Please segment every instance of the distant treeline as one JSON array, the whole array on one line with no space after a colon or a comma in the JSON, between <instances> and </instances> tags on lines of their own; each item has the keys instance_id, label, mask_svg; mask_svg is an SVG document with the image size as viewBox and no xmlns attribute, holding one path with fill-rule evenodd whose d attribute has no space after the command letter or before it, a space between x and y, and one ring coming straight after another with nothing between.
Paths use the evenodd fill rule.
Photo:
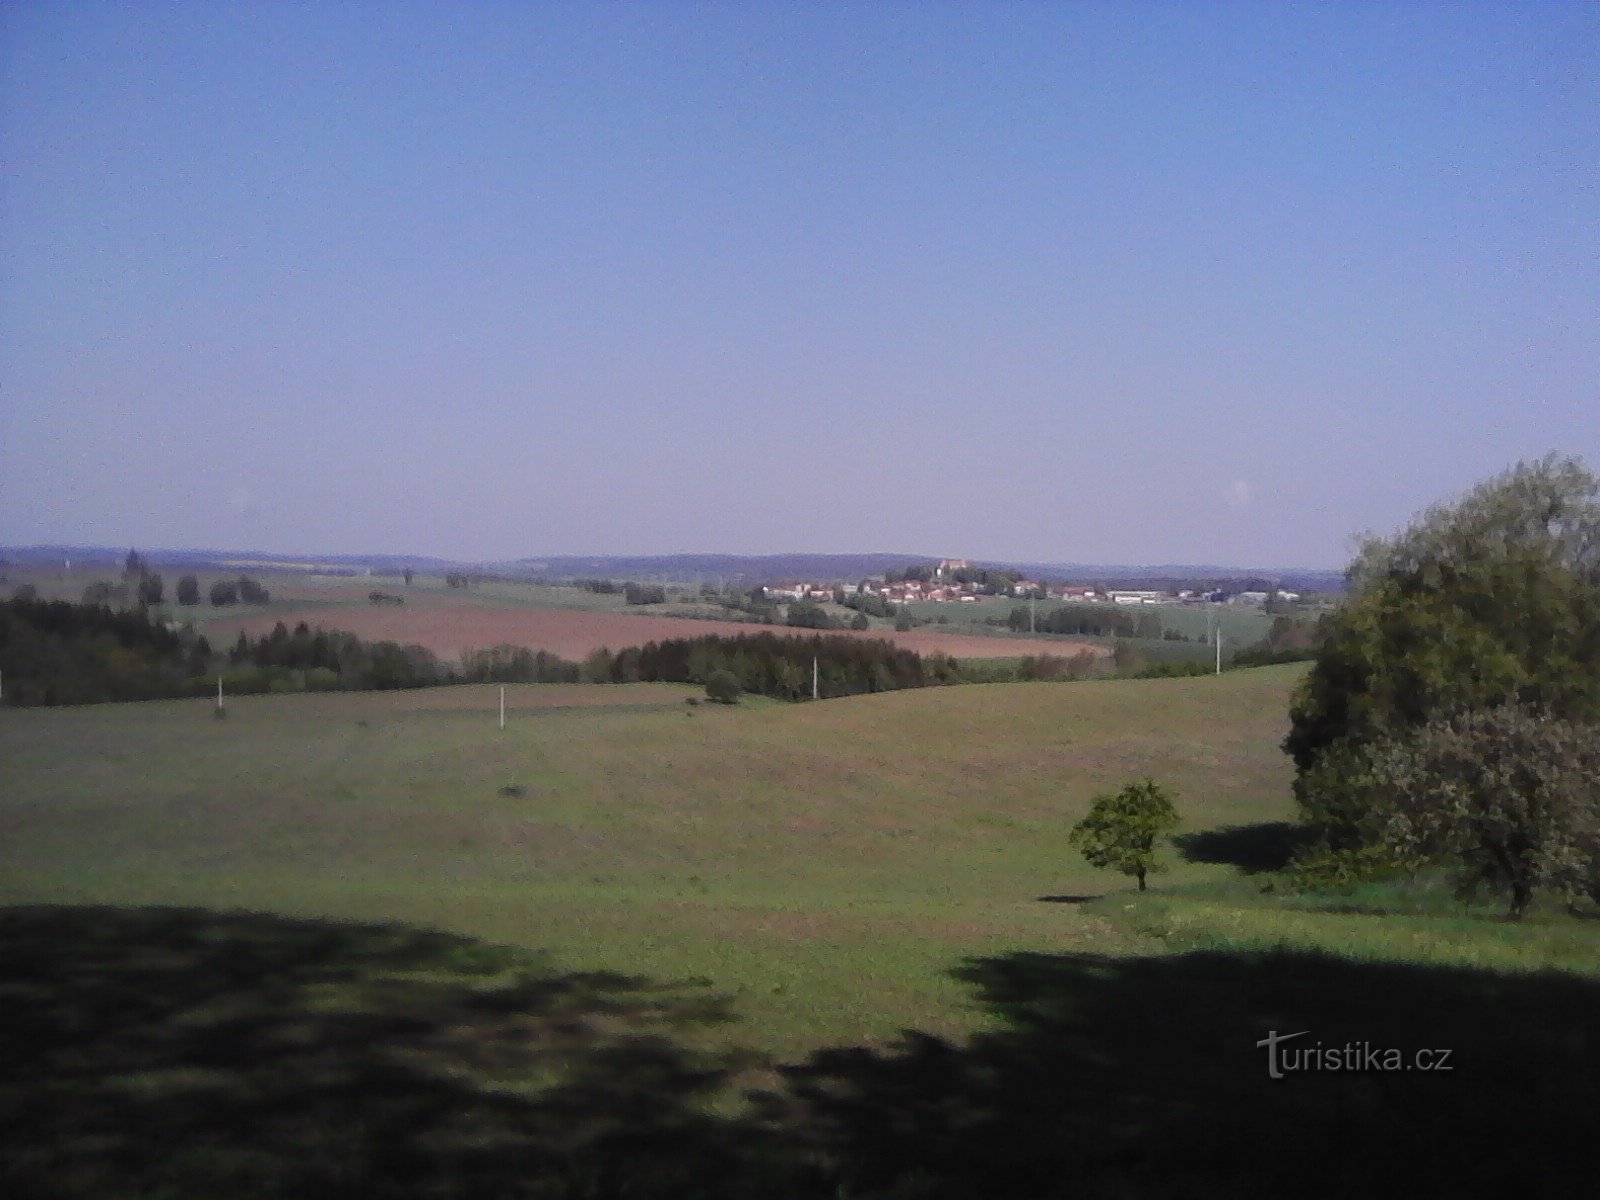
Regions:
<instances>
[{"instance_id":1,"label":"distant treeline","mask_svg":"<svg viewBox=\"0 0 1600 1200\"><path fill-rule=\"evenodd\" d=\"M1005 621L1005 626L1014 632L1030 632L1135 638L1146 640L1186 641L1191 640L1179 631L1165 627L1159 614L1147 606L1136 606L1137 611L1130 612L1128 607L1074 602L1032 613L1027 606L1014 606ZM1197 636L1192 640L1203 641L1204 636Z\"/></svg>"},{"instance_id":2,"label":"distant treeline","mask_svg":"<svg viewBox=\"0 0 1600 1200\"><path fill-rule=\"evenodd\" d=\"M170 697L185 694L188 679L208 669L213 654L204 637L187 640L150 617L146 608L116 610L102 604L78 604L21 597L0 604L0 662L6 704L16 705L54 705Z\"/></svg>"},{"instance_id":3,"label":"distant treeline","mask_svg":"<svg viewBox=\"0 0 1600 1200\"><path fill-rule=\"evenodd\" d=\"M817 671L819 695L825 698L962 682L956 662L944 655L921 656L886 640L833 636L802 636L761 633L725 637L716 635L649 643L640 649L620 651L613 659L613 671L644 681L704 683L714 672L725 670L735 675L744 691L791 701L811 696L814 660Z\"/></svg>"},{"instance_id":4,"label":"distant treeline","mask_svg":"<svg viewBox=\"0 0 1600 1200\"><path fill-rule=\"evenodd\" d=\"M1091 653L963 663L942 654L920 655L886 640L824 635L804 636L769 632L660 641L620 650L595 650L581 664L511 644L464 653L459 670L420 645L365 641L353 634L279 622L271 632L253 640L242 632L227 653L217 654L204 636L169 628L142 607L130 609L19 597L0 604L0 663L6 703L32 706L166 698L210 694L220 676L227 694L344 690L382 690L466 683L676 682L705 684L716 671L730 671L745 692L787 700L810 698L815 661L819 695L826 698L945 684L1080 679L1106 673L1156 675L1200 674L1215 668L1203 663L1147 664L1128 642L1118 640L1110 661ZM1281 617L1264 643L1233 655L1227 666L1250 666L1308 658L1322 631L1310 623ZM1050 632L1098 632L1066 624ZM1094 615L1128 618L1103 610Z\"/></svg>"},{"instance_id":5,"label":"distant treeline","mask_svg":"<svg viewBox=\"0 0 1600 1200\"><path fill-rule=\"evenodd\" d=\"M520 683L571 683L583 681L579 664L542 650L536 651L510 644L502 644L488 649L464 652L461 679L465 682Z\"/></svg>"},{"instance_id":6,"label":"distant treeline","mask_svg":"<svg viewBox=\"0 0 1600 1200\"><path fill-rule=\"evenodd\" d=\"M1122 607L1102 604L1069 603L1031 616L1033 631L1044 633L1120 637L1138 636L1138 621ZM1014 606L1008 617L1007 626L1014 632L1030 631L1030 609L1026 606ZM1159 618L1150 613L1155 622L1155 637L1161 637Z\"/></svg>"},{"instance_id":7,"label":"distant treeline","mask_svg":"<svg viewBox=\"0 0 1600 1200\"><path fill-rule=\"evenodd\" d=\"M311 628L302 621L291 631L280 621L270 633L253 640L241 632L227 656L227 668L223 673L224 689L234 693L346 690L384 690L433 686L457 681L456 672L423 646L384 641L368 642L350 633ZM201 685L209 685L212 680L200 680Z\"/></svg>"},{"instance_id":8,"label":"distant treeline","mask_svg":"<svg viewBox=\"0 0 1600 1200\"><path fill-rule=\"evenodd\" d=\"M301 622L291 633L280 621L271 633L253 640L242 633L227 654L217 654L205 636L168 627L143 607L119 610L103 605L48 601L24 597L0 603L0 666L7 705L40 706L157 699L210 694L220 676L227 694L407 688L458 682L465 678L423 647L364 641L353 634L311 629Z\"/></svg>"},{"instance_id":9,"label":"distant treeline","mask_svg":"<svg viewBox=\"0 0 1600 1200\"><path fill-rule=\"evenodd\" d=\"M575 585L596 594L623 594L627 604L636 605L663 604L667 602L667 593L664 586L631 582L618 583L609 579L588 578L574 581Z\"/></svg>"}]
</instances>

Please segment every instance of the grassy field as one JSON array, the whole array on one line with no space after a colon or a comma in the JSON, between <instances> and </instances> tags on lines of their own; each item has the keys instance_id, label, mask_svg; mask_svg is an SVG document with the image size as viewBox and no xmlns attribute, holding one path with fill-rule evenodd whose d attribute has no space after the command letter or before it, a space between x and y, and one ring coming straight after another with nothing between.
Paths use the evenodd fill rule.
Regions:
<instances>
[{"instance_id":1,"label":"grassy field","mask_svg":"<svg viewBox=\"0 0 1600 1200\"><path fill-rule=\"evenodd\" d=\"M1274 671L1181 682L992 686L852 699L799 708L751 701L735 709L684 706L685 687L511 687L508 729L495 728L493 688L240 699L216 722L202 701L3 713L7 836L0 850L0 900L204 905L419 923L551 951L578 967L706 977L741 998L747 1033L786 1053L825 1039L884 1037L909 1024L954 1033L966 1025L961 989L942 972L953 955L1031 944L1111 946L1104 922L1037 897L1118 887L1066 853L1064 833L1094 792L1148 771L1177 788L1197 826L1287 817L1287 763L1276 753L1290 673ZM1226 868L1180 864L1176 882L1218 879Z\"/></svg>"},{"instance_id":2,"label":"grassy field","mask_svg":"<svg viewBox=\"0 0 1600 1200\"><path fill-rule=\"evenodd\" d=\"M1150 612L1158 616L1164 629L1173 629L1187 637L1209 636L1219 619L1227 646L1231 649L1257 642L1266 635L1274 618L1256 607L1237 605L1204 605L1162 604L1153 606L1131 606L1123 610L1133 619ZM992 620L1005 621L1016 607L1026 607L1027 601L1006 597L984 597L975 603L914 603L904 606L910 614L922 620L937 621L942 617L950 625L982 625ZM1035 607L1039 618L1062 606L1056 602L1039 602Z\"/></svg>"},{"instance_id":3,"label":"grassy field","mask_svg":"<svg viewBox=\"0 0 1600 1200\"><path fill-rule=\"evenodd\" d=\"M1177 790L1188 834L1289 820L1289 761L1278 751L1296 667L1178 680L982 686L866 696L801 707L750 699L736 709L683 704L697 689L666 685L509 687L507 730L496 728L494 687L236 699L222 722L200 701L0 712L1 807L0 902L198 905L421 924L548 951L584 970L639 970L661 978L702 977L739 999L744 1036L786 1055L823 1040L879 1039L907 1026L958 1034L974 1017L944 970L955 957L1027 946L1115 951L1149 941L1149 930L1089 905L1041 903L1040 896L1118 894L1126 881L1089 868L1065 848L1065 831L1095 793L1148 773ZM1158 886L1204 914L1225 910L1239 874L1232 864L1176 857ZM1312 936L1304 913L1272 912L1298 943Z\"/></svg>"},{"instance_id":4,"label":"grassy field","mask_svg":"<svg viewBox=\"0 0 1600 1200\"><path fill-rule=\"evenodd\" d=\"M868 1196L1049 1195L1067 1154L1092 1195L1281 1195L1300 1152L1335 1164L1328 1187L1371 1189L1373 1164L1339 1159L1344 1137L1452 1142L1412 1162L1418 1181L1492 1177L1469 1152L1493 1130L1550 1174L1594 1101L1597 924L1543 911L1519 927L1428 886L1331 899L1263 893L1261 870L1281 862L1292 811L1281 740L1297 666L1188 679L934 688L801 705L686 706L693 688L512 686L507 729L496 728L496 688L241 698L217 721L204 701L0 711L0 904L0 1119L14 1118L31 1148L0 1156L0 1184L56 1181L67 1195L223 1194L267 1171L258 1194L339 1194L338 1178L376 1193L414 1167L385 1157L398 1138L438 1172L437 1195L783 1195L740 1176L763 1136L785 1129L808 1145L791 1194ZM1068 852L1065 833L1096 793L1147 773L1176 790L1185 823L1150 894ZM1268 1082L1256 1041L1271 1029L1456 1049L1460 1077ZM615 1162L619 1137L656 1182L631 1191L571 1147L600 1147ZM187 1130L181 1155L144 1145L157 1128ZM703 1162L725 1162L744 1190L707 1182ZM518 1191L532 1161L549 1186ZM1508 1132L1501 1094L1522 1098Z\"/></svg>"},{"instance_id":5,"label":"grassy field","mask_svg":"<svg viewBox=\"0 0 1600 1200\"><path fill-rule=\"evenodd\" d=\"M1266 636L1275 617L1254 606L1240 605L1174 605L1159 605L1153 609L1159 616L1165 629L1173 629L1187 637L1209 637L1220 622L1226 652L1253 644ZM1134 608L1136 616L1144 608Z\"/></svg>"}]
</instances>

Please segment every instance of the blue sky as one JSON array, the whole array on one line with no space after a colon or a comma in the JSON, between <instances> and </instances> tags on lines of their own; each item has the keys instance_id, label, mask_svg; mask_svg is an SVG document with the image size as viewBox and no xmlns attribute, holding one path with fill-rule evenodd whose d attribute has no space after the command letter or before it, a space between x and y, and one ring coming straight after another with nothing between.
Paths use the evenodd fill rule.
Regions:
<instances>
[{"instance_id":1,"label":"blue sky","mask_svg":"<svg viewBox=\"0 0 1600 1200\"><path fill-rule=\"evenodd\" d=\"M0 10L0 545L51 542L496 558L568 553L901 551L1011 560L1338 566L1358 529L1394 530L1414 512L1520 460L1559 449L1600 465L1600 8L1592 4L70 4L22 2Z\"/></svg>"}]
</instances>

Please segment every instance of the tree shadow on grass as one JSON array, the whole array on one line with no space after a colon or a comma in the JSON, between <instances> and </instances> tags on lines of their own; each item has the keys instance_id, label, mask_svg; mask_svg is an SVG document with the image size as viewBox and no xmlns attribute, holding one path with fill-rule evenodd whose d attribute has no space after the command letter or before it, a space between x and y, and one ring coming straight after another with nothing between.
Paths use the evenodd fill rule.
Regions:
<instances>
[{"instance_id":1,"label":"tree shadow on grass","mask_svg":"<svg viewBox=\"0 0 1600 1200\"><path fill-rule=\"evenodd\" d=\"M1197 953L1133 959L1023 953L970 961L961 971L998 1029L960 1044L909 1032L895 1048L831 1048L789 1068L751 1114L716 1117L703 1104L742 1063L693 1050L698 1032L729 1017L718 998L619 975L560 973L535 955L405 926L351 925L172 909L0 909L0 1194L9 1197L458 1197L935 1200L970 1198L1587 1194L1600 1086L1600 983L1554 972L1524 975L1356 961L1312 953ZM1272 1080L1261 1040L1276 1031L1287 1049L1449 1051L1446 1071L1302 1070Z\"/></svg>"},{"instance_id":2,"label":"tree shadow on grass","mask_svg":"<svg viewBox=\"0 0 1600 1200\"><path fill-rule=\"evenodd\" d=\"M1142 959L1026 954L974 961L959 973L1006 1024L961 1046L913 1032L894 1050L845 1049L822 1052L788 1071L792 1094L770 1098L773 1120L788 1120L832 1166L844 1195L897 1197L1199 1197L1536 1194L1588 1194L1600 1085L1600 985L1557 972L1512 977L1467 970L1356 962L1319 954L1282 951L1262 954L1204 952ZM1268 1051L1256 1044L1273 1032L1305 1035L1281 1044L1281 1053L1311 1045L1364 1060L1365 1048L1450 1052L1443 1071L1319 1070L1269 1078Z\"/></svg>"},{"instance_id":3,"label":"tree shadow on grass","mask_svg":"<svg viewBox=\"0 0 1600 1200\"><path fill-rule=\"evenodd\" d=\"M0 1188L7 1196L516 1196L689 1194L704 1170L736 1177L756 1144L699 1105L738 1063L687 1050L681 1042L697 1028L729 1019L718 998L618 975L558 973L535 955L405 926L343 924L179 909L21 908L0 911Z\"/></svg>"},{"instance_id":4,"label":"tree shadow on grass","mask_svg":"<svg viewBox=\"0 0 1600 1200\"><path fill-rule=\"evenodd\" d=\"M1186 862L1235 865L1249 875L1283 870L1303 843L1304 829L1293 822L1266 822L1255 824L1230 826L1218 829L1177 835L1172 841Z\"/></svg>"}]
</instances>

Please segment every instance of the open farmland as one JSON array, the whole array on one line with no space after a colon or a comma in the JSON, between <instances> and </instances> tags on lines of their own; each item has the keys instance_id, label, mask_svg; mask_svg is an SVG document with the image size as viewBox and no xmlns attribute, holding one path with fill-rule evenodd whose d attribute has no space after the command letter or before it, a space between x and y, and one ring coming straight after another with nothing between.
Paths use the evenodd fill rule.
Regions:
<instances>
[{"instance_id":1,"label":"open farmland","mask_svg":"<svg viewBox=\"0 0 1600 1200\"><path fill-rule=\"evenodd\" d=\"M298 602L288 590L282 602L275 586L272 603L263 609L239 611L205 610L203 628L214 644L225 645L242 631L253 638L269 632L279 620L292 627L298 622L351 632L365 639L422 645L442 658L455 659L465 650L510 643L578 660L597 648L619 649L652 641L713 635L730 636L767 629L782 633L808 633L782 627L653 615L644 611L605 611L537 606L501 596L403 589L387 581L354 586L342 580L336 588L298 590L309 602ZM883 638L922 654L940 652L959 659L1049 654L1068 657L1084 649L1101 655L1109 651L1084 639L1057 637L992 637L924 628L901 633L886 629L855 633L839 630L847 636ZM365 594L375 588L406 596L406 605L370 605Z\"/></svg>"},{"instance_id":2,"label":"open farmland","mask_svg":"<svg viewBox=\"0 0 1600 1200\"><path fill-rule=\"evenodd\" d=\"M1288 762L1277 750L1296 667L1191 679L924 689L808 704L686 708L686 686L509 686L510 727L495 727L496 687L239 698L220 721L199 701L0 711L0 1179L8 1194L82 1197L375 1195L593 1197L909 1197L1094 1195L1209 1196L1431 1193L1444 1180L1465 1194L1509 1165L1548 1164L1547 1183L1582 1156L1594 1106L1597 930L1553 913L1514 927L1436 897L1328 902L1265 895L1245 871L1264 865L1291 815ZM1096 793L1148 772L1178 791L1184 837L1146 895L1067 852L1065 833ZM1452 1053L1459 1073L1271 1080L1257 1043L1270 1029ZM1305 1186L1308 1159L1328 1186Z\"/></svg>"},{"instance_id":3,"label":"open farmland","mask_svg":"<svg viewBox=\"0 0 1600 1200\"><path fill-rule=\"evenodd\" d=\"M1065 829L1095 792L1149 771L1177 788L1194 827L1287 817L1289 765L1277 748L1292 669L1184 681L985 686L926 690L795 706L753 700L733 709L682 704L696 689L666 685L508 687L509 728L495 728L495 687L240 698L215 722L203 700L2 712L0 900L202 905L425 924L553 952L578 967L703 977L740 998L744 1035L791 1053L822 1039L885 1037L909 1023L953 1033L966 1025L960 988L942 973L955 955L1027 944L1105 948L1117 942L1104 922L1038 896L1099 893L1119 885L1066 851ZM1226 876L1226 867L1179 865L1179 883Z\"/></svg>"}]
</instances>

